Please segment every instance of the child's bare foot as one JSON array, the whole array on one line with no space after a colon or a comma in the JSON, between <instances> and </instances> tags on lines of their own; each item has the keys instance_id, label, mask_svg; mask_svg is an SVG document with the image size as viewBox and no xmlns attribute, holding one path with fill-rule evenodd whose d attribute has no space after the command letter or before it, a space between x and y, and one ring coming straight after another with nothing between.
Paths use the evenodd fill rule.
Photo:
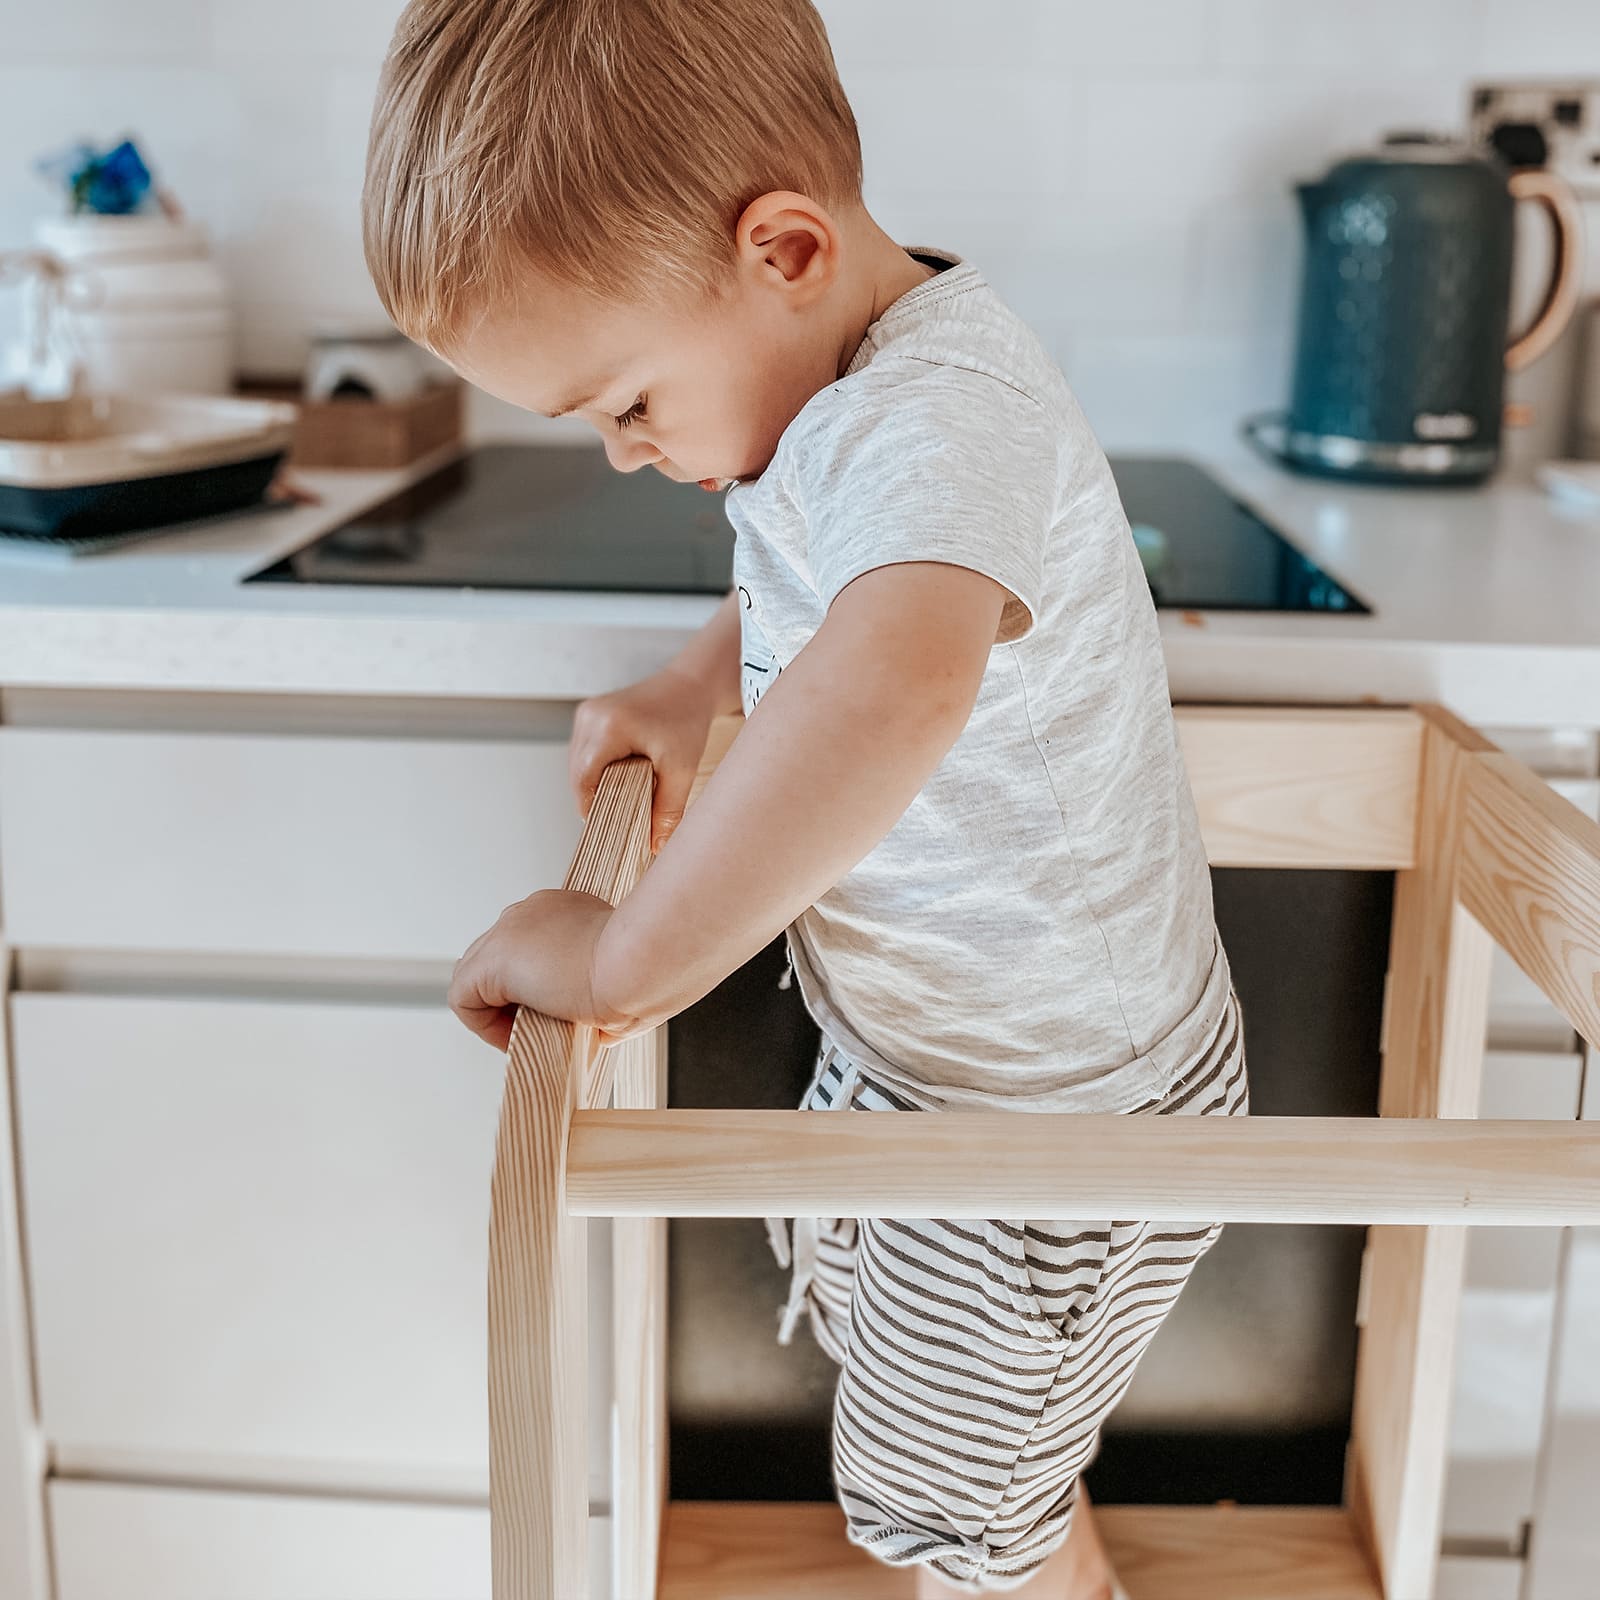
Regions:
<instances>
[{"instance_id":1,"label":"child's bare foot","mask_svg":"<svg viewBox=\"0 0 1600 1600\"><path fill-rule=\"evenodd\" d=\"M1022 1586L1006 1591L1007 1600L1089 1600L1114 1600L1113 1573L1091 1513L1086 1489L1080 1482L1077 1502L1066 1540ZM916 1600L951 1600L963 1592L943 1581L927 1567L920 1567L917 1574Z\"/></svg>"}]
</instances>

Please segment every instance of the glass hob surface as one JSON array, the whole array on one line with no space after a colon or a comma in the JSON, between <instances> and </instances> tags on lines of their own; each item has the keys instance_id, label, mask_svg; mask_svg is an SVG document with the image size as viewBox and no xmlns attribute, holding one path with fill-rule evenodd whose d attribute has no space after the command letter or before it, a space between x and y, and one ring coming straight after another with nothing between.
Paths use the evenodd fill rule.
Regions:
<instances>
[{"instance_id":1,"label":"glass hob surface","mask_svg":"<svg viewBox=\"0 0 1600 1600\"><path fill-rule=\"evenodd\" d=\"M671 482L652 470L620 474L593 448L498 444L479 448L243 580L334 585L384 584L438 588L511 588L722 594L730 587L734 536L717 495ZM1141 456L1110 459L1156 604L1180 609L1363 612L1369 609L1201 468L1182 458Z\"/></svg>"}]
</instances>

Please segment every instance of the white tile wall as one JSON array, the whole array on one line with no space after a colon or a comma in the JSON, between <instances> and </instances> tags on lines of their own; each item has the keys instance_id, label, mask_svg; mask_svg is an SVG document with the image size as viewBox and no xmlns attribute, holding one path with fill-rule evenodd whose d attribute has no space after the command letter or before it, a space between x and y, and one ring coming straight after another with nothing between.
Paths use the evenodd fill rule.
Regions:
<instances>
[{"instance_id":1,"label":"white tile wall","mask_svg":"<svg viewBox=\"0 0 1600 1600\"><path fill-rule=\"evenodd\" d=\"M1301 243L1290 184L1389 126L1460 126L1468 81L1483 73L1600 75L1600 5L1590 0L1033 0L821 0L864 135L870 205L899 238L948 245L978 260L1064 363L1105 443L1125 449L1216 444L1244 411L1284 400ZM254 370L297 367L308 329L319 319L372 315L378 309L362 266L356 210L373 81L400 0L59 0L9 8L0 58L0 247L22 242L48 194L27 168L32 155L81 133L103 138L134 129L186 205L212 225L240 312L242 361ZM472 412L482 429L522 420L484 398ZM15 312L0 291L0 333Z\"/></svg>"},{"instance_id":2,"label":"white tile wall","mask_svg":"<svg viewBox=\"0 0 1600 1600\"><path fill-rule=\"evenodd\" d=\"M1221 67L1276 74L1286 69L1348 79L1377 72L1434 75L1443 71L1470 72L1477 61L1478 38L1485 6L1478 0L1407 0L1401 5L1385 0L1350 0L1338 6L1289 3L1278 0L1217 0L1214 59Z\"/></svg>"}]
</instances>

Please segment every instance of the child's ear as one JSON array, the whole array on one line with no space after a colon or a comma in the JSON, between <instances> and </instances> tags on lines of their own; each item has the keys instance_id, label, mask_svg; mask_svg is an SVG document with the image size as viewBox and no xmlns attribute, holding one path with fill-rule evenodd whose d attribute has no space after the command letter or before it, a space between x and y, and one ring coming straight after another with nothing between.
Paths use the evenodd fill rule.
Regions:
<instances>
[{"instance_id":1,"label":"child's ear","mask_svg":"<svg viewBox=\"0 0 1600 1600\"><path fill-rule=\"evenodd\" d=\"M830 214L813 200L793 191L773 191L759 197L747 206L737 222L735 242L739 269L766 287L778 289L793 301L806 304L818 298L837 278L840 268L841 233Z\"/></svg>"}]
</instances>

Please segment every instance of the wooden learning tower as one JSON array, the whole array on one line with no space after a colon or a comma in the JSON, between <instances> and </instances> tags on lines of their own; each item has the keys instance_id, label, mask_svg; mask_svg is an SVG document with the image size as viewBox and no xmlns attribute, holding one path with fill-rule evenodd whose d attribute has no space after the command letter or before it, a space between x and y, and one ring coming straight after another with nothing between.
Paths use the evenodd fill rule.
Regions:
<instances>
[{"instance_id":1,"label":"wooden learning tower","mask_svg":"<svg viewBox=\"0 0 1600 1600\"><path fill-rule=\"evenodd\" d=\"M586 1600L586 1217L614 1221L612 1590L616 1600L885 1600L911 1595L914 1578L849 1546L833 1505L699 1505L666 1501L665 1218L676 1216L1094 1216L1369 1225L1352 1431L1342 1507L1097 1506L1097 1519L1121 1579L1143 1600L1431 1600L1437 1559L1452 1362L1467 1230L1473 1224L1567 1225L1600 1223L1600 1130L1581 1123L1477 1120L1490 956L1498 942L1590 1043L1600 1042L1600 829L1531 773L1441 708L1178 707L1177 722L1212 864L1396 871L1378 1118L1156 1118L958 1113L839 1119L792 1111L665 1110L665 1026L603 1050L591 1032L523 1009L512 1032L493 1183L489 1300L492 1543L494 1600ZM607 768L566 883L617 903L647 867L651 765L635 757ZM696 794L742 724L728 717L713 727Z\"/></svg>"}]
</instances>

